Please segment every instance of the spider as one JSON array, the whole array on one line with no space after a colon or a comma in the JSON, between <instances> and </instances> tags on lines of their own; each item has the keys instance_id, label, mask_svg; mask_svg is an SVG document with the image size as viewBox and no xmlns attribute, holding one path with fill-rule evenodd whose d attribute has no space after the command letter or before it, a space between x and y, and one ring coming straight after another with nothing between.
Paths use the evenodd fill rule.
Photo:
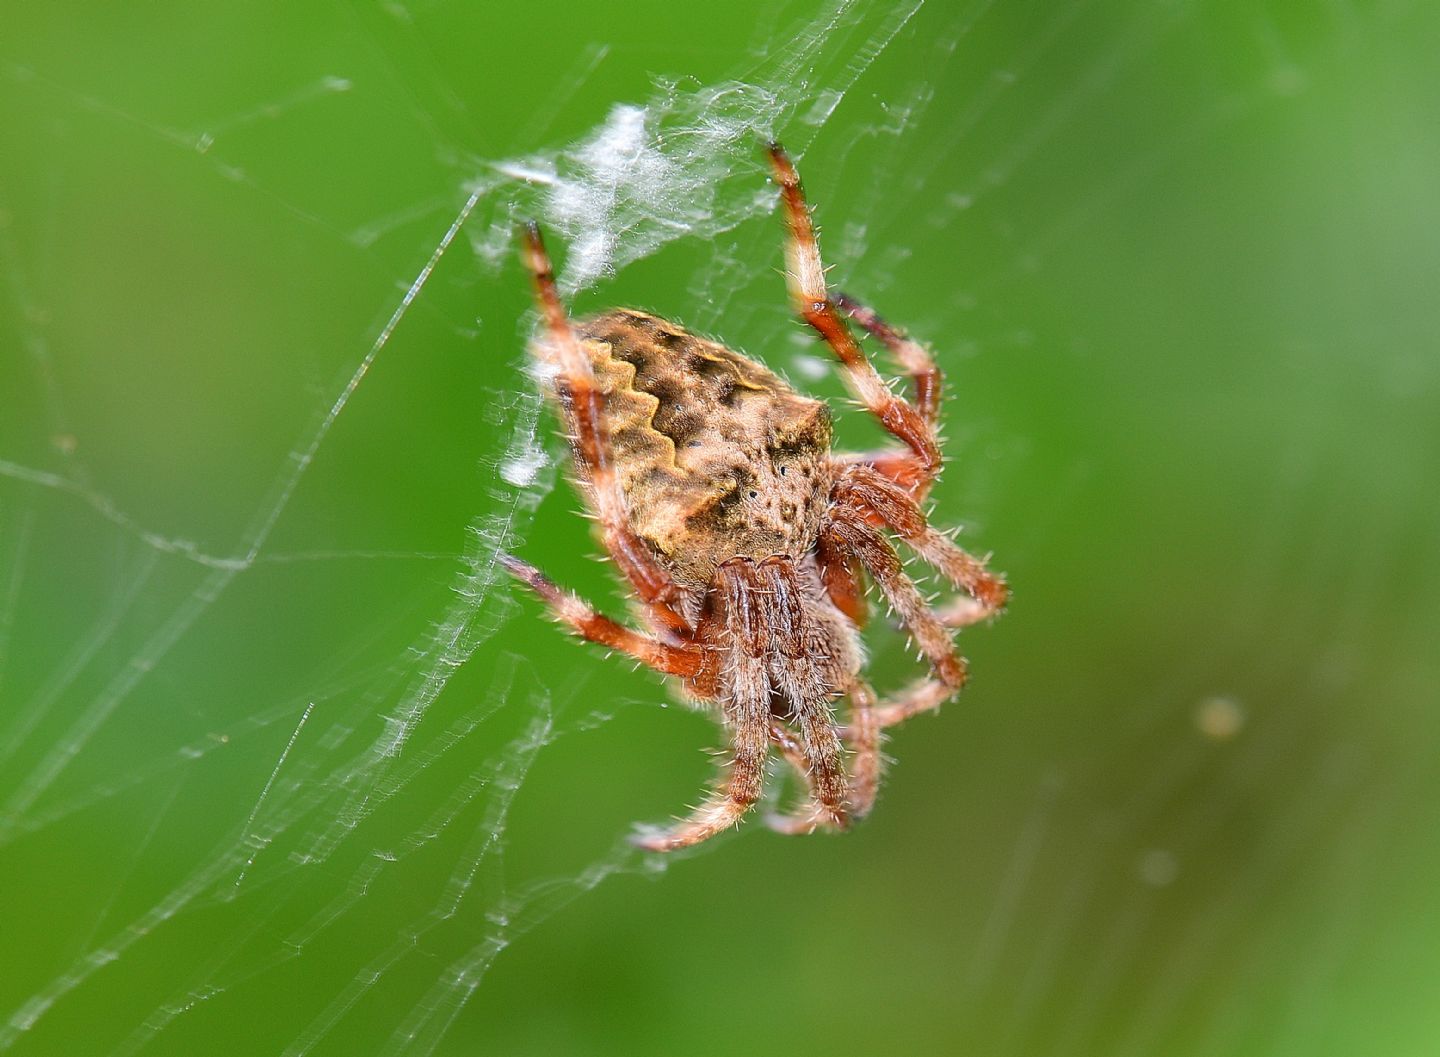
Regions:
<instances>
[{"instance_id":1,"label":"spider","mask_svg":"<svg viewBox=\"0 0 1440 1057\"><path fill-rule=\"evenodd\" d=\"M794 308L833 350L850 390L903 446L862 454L834 454L830 410L753 360L653 315L622 308L572 322L561 302L538 225L525 226L522 256L533 282L542 324L530 351L545 369L568 431L578 483L605 547L630 585L648 630L640 631L611 620L513 555L500 560L572 630L680 681L687 696L715 712L729 735L730 751L717 783L705 801L669 828L643 828L632 840L645 850L669 851L697 844L735 825L761 797L771 746L798 771L808 796L798 811L769 818L770 826L788 834L842 828L871 811L881 777L883 729L942 704L964 686L967 669L949 632L998 614L1007 599L1006 581L930 525L920 506L942 467L936 430L942 375L925 350L860 303L827 291L815 231L795 168L778 143L768 149L786 220L787 285ZM930 664L930 675L883 703L862 677L865 577L877 585ZM937 613L905 572L887 531L932 565L962 594ZM911 379L910 401L893 394L853 337L846 316L887 348ZM834 702L848 700L846 723L836 723Z\"/></svg>"}]
</instances>

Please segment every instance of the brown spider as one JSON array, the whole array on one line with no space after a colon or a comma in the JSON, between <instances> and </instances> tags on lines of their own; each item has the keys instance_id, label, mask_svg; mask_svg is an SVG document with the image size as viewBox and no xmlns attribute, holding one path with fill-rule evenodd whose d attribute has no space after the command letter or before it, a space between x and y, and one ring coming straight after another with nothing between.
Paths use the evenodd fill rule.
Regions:
<instances>
[{"instance_id":1,"label":"brown spider","mask_svg":"<svg viewBox=\"0 0 1440 1057\"><path fill-rule=\"evenodd\" d=\"M809 792L805 808L769 822L790 834L843 826L871 810L880 778L882 729L942 704L963 686L967 671L948 631L998 614L1007 596L1006 582L929 525L919 506L942 467L936 432L942 376L926 352L859 303L828 292L812 222L794 167L778 144L768 150L787 216L787 283L796 310L834 351L850 389L904 447L865 454L832 454L831 412L758 363L652 315L622 309L571 322L562 306L537 225L524 231L524 258L536 291L543 326L530 351L549 370L572 445L577 476L603 542L632 587L650 631L639 632L603 616L523 561L503 555L506 568L540 595L557 618L583 637L620 651L681 682L689 697L713 705L729 734L733 756L712 794L683 821L635 837L640 847L661 852L697 844L736 823L761 797L770 744L796 768ZM862 571L879 587L928 660L934 673L883 704L863 680L860 630L866 618ZM938 613L929 608L881 530L891 531L965 594ZM888 348L913 381L913 403L895 396L864 355L837 307ZM837 726L831 701L849 697L848 724Z\"/></svg>"}]
</instances>

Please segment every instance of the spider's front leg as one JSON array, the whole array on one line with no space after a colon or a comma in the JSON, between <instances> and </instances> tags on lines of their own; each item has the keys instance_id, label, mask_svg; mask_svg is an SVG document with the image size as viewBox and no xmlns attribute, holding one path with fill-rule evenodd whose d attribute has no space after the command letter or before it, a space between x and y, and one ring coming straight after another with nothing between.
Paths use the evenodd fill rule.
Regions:
<instances>
[{"instance_id":1,"label":"spider's front leg","mask_svg":"<svg viewBox=\"0 0 1440 1057\"><path fill-rule=\"evenodd\" d=\"M786 243L787 281L791 299L799 315L824 338L840 362L846 383L885 429L907 445L905 472L922 492L939 473L941 458L933 420L938 401L939 372L921 362L924 351L897 343L895 352L916 377L918 408L893 394L860 348L828 291L813 222L794 166L779 145L771 145L770 154L775 176L780 186L788 231ZM877 337L894 336L898 343L904 340L875 319ZM866 319L856 316L861 325L872 329Z\"/></svg>"},{"instance_id":2,"label":"spider's front leg","mask_svg":"<svg viewBox=\"0 0 1440 1057\"><path fill-rule=\"evenodd\" d=\"M695 634L700 641L715 643L726 658L718 681L716 699L731 742L732 757L711 795L684 819L668 829L644 828L631 841L645 851L668 852L697 844L733 826L759 801L763 792L769 742L770 684L766 661L768 630L761 619L750 562L736 561L720 566L712 592L712 605L701 618Z\"/></svg>"},{"instance_id":3,"label":"spider's front leg","mask_svg":"<svg viewBox=\"0 0 1440 1057\"><path fill-rule=\"evenodd\" d=\"M839 814L825 804L817 791L802 741L782 723L772 720L770 733L772 743L791 766L807 790L809 803L790 814L771 814L766 823L777 832L794 835L807 834L821 828L844 829L851 818L864 818L873 807L883 767L883 724L874 710L875 694L868 684L857 680L849 692L850 723L836 732L852 749L849 777L844 792L844 814Z\"/></svg>"},{"instance_id":4,"label":"spider's front leg","mask_svg":"<svg viewBox=\"0 0 1440 1057\"><path fill-rule=\"evenodd\" d=\"M573 593L562 590L535 567L508 554L500 554L499 561L506 569L543 599L554 617L583 638L625 653L659 672L692 681L701 676L705 661L704 650L696 645L677 646L662 642L633 630L599 613Z\"/></svg>"},{"instance_id":5,"label":"spider's front leg","mask_svg":"<svg viewBox=\"0 0 1440 1057\"><path fill-rule=\"evenodd\" d=\"M678 611L679 592L670 577L656 562L645 544L629 529L624 495L611 463L611 444L605 417L605 401L589 358L575 333L558 293L553 268L537 224L531 223L522 228L523 262L529 271L546 336L531 346L537 356L555 368L553 387L565 416L579 472L593 505L606 551L613 557L658 625L683 635L692 630Z\"/></svg>"},{"instance_id":6,"label":"spider's front leg","mask_svg":"<svg viewBox=\"0 0 1440 1057\"><path fill-rule=\"evenodd\" d=\"M733 757L712 795L690 817L668 831L642 834L635 843L650 850L667 851L698 843L739 821L762 795L768 745L772 740L805 777L811 804L801 815L781 821L777 827L790 832L807 832L821 826L842 828L848 824L847 787L841 739L829 707L834 678L816 658L825 653L816 638L794 565L789 558L771 557L757 563L741 557L720 565L712 592L712 607L702 618L696 635L724 659L717 676L716 698L731 738ZM772 706L781 701L798 734L791 733Z\"/></svg>"},{"instance_id":7,"label":"spider's front leg","mask_svg":"<svg viewBox=\"0 0 1440 1057\"><path fill-rule=\"evenodd\" d=\"M834 301L851 319L883 344L911 379L914 391L913 403L920 415L933 426L938 423L942 392L943 377L939 367L925 348L879 316L872 308L841 292L837 292Z\"/></svg>"}]
</instances>

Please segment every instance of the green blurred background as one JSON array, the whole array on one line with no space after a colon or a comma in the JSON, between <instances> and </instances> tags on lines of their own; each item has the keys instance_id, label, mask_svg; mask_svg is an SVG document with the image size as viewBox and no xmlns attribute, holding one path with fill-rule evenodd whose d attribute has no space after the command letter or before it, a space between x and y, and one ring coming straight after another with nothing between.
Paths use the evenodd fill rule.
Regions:
<instances>
[{"instance_id":1,"label":"green blurred background","mask_svg":"<svg viewBox=\"0 0 1440 1057\"><path fill-rule=\"evenodd\" d=\"M1429 3L775 3L197 5L11 5L0 46L0 1050L17 1054L606 1054L1405 1055L1440 1052L1440 771L1437 767L1440 270L1440 13ZM811 379L819 350L789 318L761 142L772 134L798 154L836 281L931 343L948 374L948 466L935 511L1011 576L1017 598L1003 621L964 636L975 680L961 701L898 732L878 812L845 837L779 838L760 826L663 863L625 849L630 824L681 811L709 776L717 732L645 673L569 641L493 571L502 544L616 612L625 608L557 467L562 450L523 370L528 293L507 241L515 217L545 221L582 311L637 304L719 336L832 397L834 378ZM878 684L903 686L916 664L894 630L870 635ZM592 283L568 250L583 244L617 266ZM848 415L845 442L874 443L874 427Z\"/></svg>"}]
</instances>

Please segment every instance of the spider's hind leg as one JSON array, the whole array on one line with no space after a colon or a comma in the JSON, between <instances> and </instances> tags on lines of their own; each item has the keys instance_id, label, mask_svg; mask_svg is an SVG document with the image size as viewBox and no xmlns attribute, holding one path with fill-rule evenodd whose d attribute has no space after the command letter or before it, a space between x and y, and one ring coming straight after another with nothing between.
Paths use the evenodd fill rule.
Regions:
<instances>
[{"instance_id":1,"label":"spider's hind leg","mask_svg":"<svg viewBox=\"0 0 1440 1057\"><path fill-rule=\"evenodd\" d=\"M857 321L889 344L887 334L897 341L892 347L916 379L918 408L892 393L858 344L828 291L814 226L794 165L779 145L771 145L770 155L775 177L780 186L788 231L785 247L787 284L795 310L827 343L840 362L845 382L885 429L908 446L909 471L922 491L938 474L942 463L933 419L938 400L938 371L920 365L921 349L908 347L896 332L874 318L874 326L857 315ZM909 356L920 369L918 373L904 357Z\"/></svg>"},{"instance_id":2,"label":"spider's hind leg","mask_svg":"<svg viewBox=\"0 0 1440 1057\"><path fill-rule=\"evenodd\" d=\"M720 566L711 588L713 602L718 603L706 609L695 632L698 640L720 644L728 658L715 695L730 740L731 758L710 795L685 818L668 828L645 827L632 838L632 843L646 851L667 852L698 844L737 824L762 796L768 756L770 710L770 682L766 656L770 629L762 619L753 563L739 558Z\"/></svg>"}]
</instances>

